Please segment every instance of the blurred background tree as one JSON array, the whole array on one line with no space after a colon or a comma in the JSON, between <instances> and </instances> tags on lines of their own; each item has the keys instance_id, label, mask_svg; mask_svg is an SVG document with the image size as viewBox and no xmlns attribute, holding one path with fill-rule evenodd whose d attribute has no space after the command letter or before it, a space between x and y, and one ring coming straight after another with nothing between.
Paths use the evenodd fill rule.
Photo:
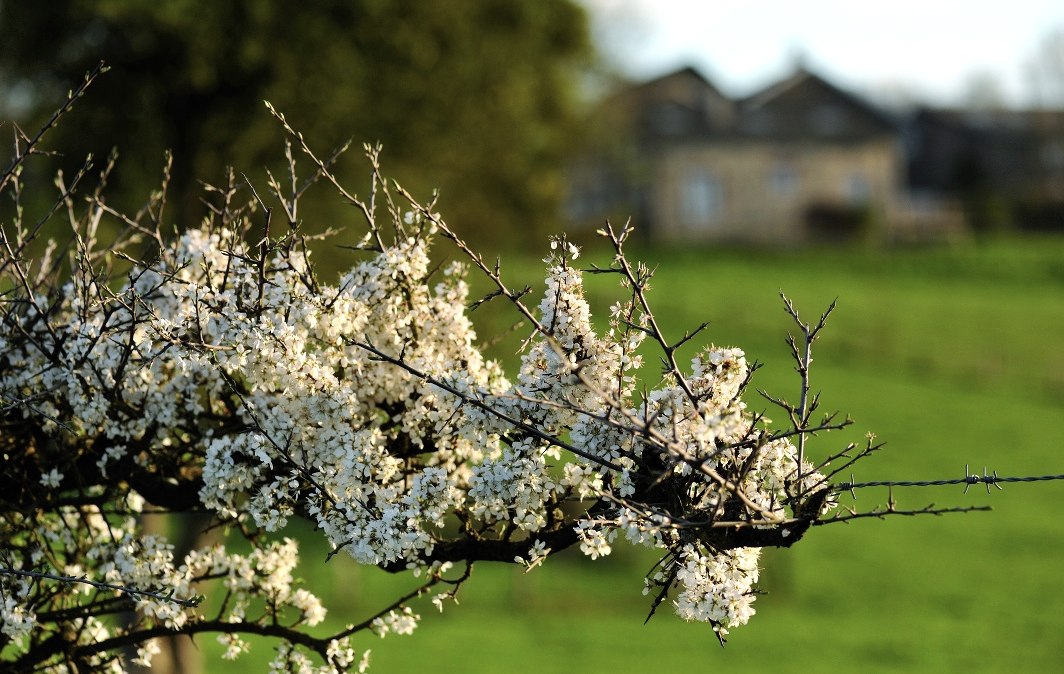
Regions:
<instances>
[{"instance_id":1,"label":"blurred background tree","mask_svg":"<svg viewBox=\"0 0 1064 674\"><path fill-rule=\"evenodd\" d=\"M51 139L51 147L64 150L59 163L77 167L88 152L102 158L116 145L121 156L111 192L123 206L135 206L158 181L165 149L175 154L169 220L182 225L198 217L199 179L220 182L224 165L232 165L254 179L281 157L280 132L260 103L267 98L324 153L344 141L383 143L385 169L418 194L439 186L444 211L459 230L496 245L520 235L539 234L556 218L562 193L561 170L564 150L575 132L578 85L592 55L586 12L573 0L512 1L320 0L309 5L288 0L168 0L57 0L44 3L0 1L0 116L33 128L71 86L102 58L113 68ZM367 174L359 152L353 151L339 165L339 174L353 180Z\"/></svg>"},{"instance_id":2,"label":"blurred background tree","mask_svg":"<svg viewBox=\"0 0 1064 674\"><path fill-rule=\"evenodd\" d=\"M1036 105L1044 107L1057 107L1064 106L1064 24L1050 29L1043 36L1027 66L1028 82L1033 93Z\"/></svg>"}]
</instances>

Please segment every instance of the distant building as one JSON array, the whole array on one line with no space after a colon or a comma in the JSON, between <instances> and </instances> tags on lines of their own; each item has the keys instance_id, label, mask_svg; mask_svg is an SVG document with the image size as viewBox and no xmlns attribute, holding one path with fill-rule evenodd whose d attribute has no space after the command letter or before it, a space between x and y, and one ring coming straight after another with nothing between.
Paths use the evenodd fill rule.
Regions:
<instances>
[{"instance_id":1,"label":"distant building","mask_svg":"<svg viewBox=\"0 0 1064 674\"><path fill-rule=\"evenodd\" d=\"M975 227L1012 227L1031 230L1041 229L1064 232L1064 110L940 109L921 108L913 114L906 127L909 149L908 180L912 191L952 196L965 204L969 219Z\"/></svg>"},{"instance_id":2,"label":"distant building","mask_svg":"<svg viewBox=\"0 0 1064 674\"><path fill-rule=\"evenodd\" d=\"M582 224L631 216L649 239L659 242L726 241L781 244L817 239L850 239L869 235L897 239L949 237L964 228L958 212L933 199L910 200L906 190L906 157L901 126L878 109L805 69L745 99L730 100L694 68L685 68L613 95L601 108L597 135L571 172L570 219Z\"/></svg>"}]
</instances>

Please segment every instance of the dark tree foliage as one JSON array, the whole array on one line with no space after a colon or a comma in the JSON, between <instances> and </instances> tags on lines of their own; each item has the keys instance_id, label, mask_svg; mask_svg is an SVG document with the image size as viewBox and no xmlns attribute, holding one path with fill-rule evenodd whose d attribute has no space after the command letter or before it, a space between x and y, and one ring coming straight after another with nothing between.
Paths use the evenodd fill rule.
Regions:
<instances>
[{"instance_id":1,"label":"dark tree foliage","mask_svg":"<svg viewBox=\"0 0 1064 674\"><path fill-rule=\"evenodd\" d=\"M282 0L55 0L44 3L0 1L0 85L10 108L14 89L29 108L22 121L31 127L94 65L104 59L113 71L80 107L77 124L62 125L51 139L70 161L79 163L87 152L103 158L119 138L120 165L112 185L121 193L141 195L156 182L164 150L174 151L171 219L189 221L199 216L197 179L220 175L224 165L263 166L276 155L273 123L267 114L250 114L268 98L310 137L382 144L387 162L417 192L438 186L458 228L498 240L542 226L557 209L561 192L560 162L575 120L574 82L590 58L587 20L581 7L571 0L510 1L324 0L306 4Z\"/></svg>"}]
</instances>

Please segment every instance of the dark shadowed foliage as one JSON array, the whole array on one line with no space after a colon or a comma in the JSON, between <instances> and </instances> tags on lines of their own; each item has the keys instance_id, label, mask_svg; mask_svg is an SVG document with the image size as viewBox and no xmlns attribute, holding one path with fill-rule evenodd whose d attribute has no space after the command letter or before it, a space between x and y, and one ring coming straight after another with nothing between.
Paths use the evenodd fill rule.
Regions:
<instances>
[{"instance_id":1,"label":"dark shadowed foliage","mask_svg":"<svg viewBox=\"0 0 1064 674\"><path fill-rule=\"evenodd\" d=\"M33 129L85 72L103 59L113 68L92 96L82 102L77 120L61 126L51 138L52 147L62 147L69 172L90 152L102 160L117 142L121 161L113 179L112 199L125 197L131 204L157 183L165 149L174 153L170 219L185 225L201 216L197 179L219 178L228 163L259 178L263 166L280 158L273 122L260 103L268 98L309 136L327 142L382 143L387 161L420 194L438 186L458 228L499 241L552 220L560 194L560 159L574 116L573 81L591 58L587 22L582 8L570 0L516 3L503 0L448 2L329 0L309 6L278 0L236 0L111 1L61 0L46 3L0 2L0 83L2 116ZM337 166L340 176L357 169L354 163Z\"/></svg>"}]
</instances>

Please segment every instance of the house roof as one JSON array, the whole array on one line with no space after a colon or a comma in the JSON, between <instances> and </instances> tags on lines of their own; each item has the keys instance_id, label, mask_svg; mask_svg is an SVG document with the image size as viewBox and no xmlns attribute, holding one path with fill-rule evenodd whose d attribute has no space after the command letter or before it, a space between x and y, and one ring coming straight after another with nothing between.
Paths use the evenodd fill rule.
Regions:
<instances>
[{"instance_id":1,"label":"house roof","mask_svg":"<svg viewBox=\"0 0 1064 674\"><path fill-rule=\"evenodd\" d=\"M696 68L687 66L631 87L612 98L610 103L628 108L638 134L649 141L736 138L794 141L848 142L899 134L899 128L890 117L868 102L839 88L803 67L790 76L746 98L735 100L724 95Z\"/></svg>"},{"instance_id":2,"label":"house roof","mask_svg":"<svg viewBox=\"0 0 1064 674\"><path fill-rule=\"evenodd\" d=\"M856 95L840 88L804 67L799 67L793 74L739 101L741 131L746 135L762 136L778 139L856 140L880 136L891 136L900 133L900 125L883 111Z\"/></svg>"},{"instance_id":3,"label":"house roof","mask_svg":"<svg viewBox=\"0 0 1064 674\"><path fill-rule=\"evenodd\" d=\"M696 68L692 66L686 66L677 70L671 71L651 79L631 85L626 91L637 95L641 92L651 91L656 89L664 83L674 80L681 79L689 79L696 82L718 94L722 95L712 82L707 78Z\"/></svg>"},{"instance_id":4,"label":"house roof","mask_svg":"<svg viewBox=\"0 0 1064 674\"><path fill-rule=\"evenodd\" d=\"M609 98L604 105L609 114L627 119L626 126L634 130L639 137L651 139L701 137L719 134L728 130L732 123L735 103L718 89L701 73L693 67L686 67L626 88Z\"/></svg>"}]
</instances>

